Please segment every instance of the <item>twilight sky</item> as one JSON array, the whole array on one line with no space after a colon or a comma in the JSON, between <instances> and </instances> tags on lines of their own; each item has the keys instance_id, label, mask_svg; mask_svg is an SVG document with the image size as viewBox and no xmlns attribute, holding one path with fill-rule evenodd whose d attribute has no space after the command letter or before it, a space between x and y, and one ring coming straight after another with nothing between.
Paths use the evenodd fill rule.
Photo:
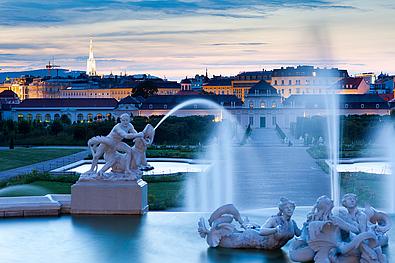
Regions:
<instances>
[{"instance_id":1,"label":"twilight sky","mask_svg":"<svg viewBox=\"0 0 395 263\"><path fill-rule=\"evenodd\" d=\"M0 68L4 71L15 71L42 68L54 57L55 63L69 69L85 70L88 53L89 37L93 38L98 73L118 73L125 71L129 74L146 73L178 80L188 75L203 74L207 66L209 74L234 75L242 71L267 69L304 64L319 66L330 66L348 69L350 73L367 72L380 72L395 73L395 2L391 0L241 0L112 0L108 1L90 0L46 1L36 0L0 0Z\"/></svg>"}]
</instances>

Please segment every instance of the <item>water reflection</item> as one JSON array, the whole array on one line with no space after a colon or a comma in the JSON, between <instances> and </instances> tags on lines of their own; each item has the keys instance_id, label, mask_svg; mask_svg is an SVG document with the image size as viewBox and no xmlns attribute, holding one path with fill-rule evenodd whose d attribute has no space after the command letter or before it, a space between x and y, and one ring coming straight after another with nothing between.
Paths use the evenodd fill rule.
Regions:
<instances>
[{"instance_id":1,"label":"water reflection","mask_svg":"<svg viewBox=\"0 0 395 263\"><path fill-rule=\"evenodd\" d=\"M145 217L135 216L73 216L71 218L73 229L79 236L79 238L84 247L84 250L91 254L96 261L91 262L144 262L143 253L141 253L141 236L144 225Z\"/></svg>"},{"instance_id":2,"label":"water reflection","mask_svg":"<svg viewBox=\"0 0 395 263\"><path fill-rule=\"evenodd\" d=\"M287 253L280 249L273 251L266 251L250 249L237 249L215 248L208 248L206 253L203 252L201 255L201 262L225 262L229 263L234 262L240 263L241 262L258 262L282 263L291 262L288 258Z\"/></svg>"}]
</instances>

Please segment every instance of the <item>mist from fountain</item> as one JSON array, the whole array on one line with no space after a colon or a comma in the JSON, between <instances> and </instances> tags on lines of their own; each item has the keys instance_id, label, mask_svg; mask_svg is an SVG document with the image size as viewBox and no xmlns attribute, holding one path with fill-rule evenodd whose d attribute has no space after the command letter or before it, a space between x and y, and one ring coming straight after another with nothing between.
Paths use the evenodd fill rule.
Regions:
<instances>
[{"instance_id":1,"label":"mist from fountain","mask_svg":"<svg viewBox=\"0 0 395 263\"><path fill-rule=\"evenodd\" d=\"M385 125L379 133L378 133L377 137L378 141L378 145L384 149L384 161L389 163L391 172L387 181L386 179L386 189L382 189L385 191L385 196L389 196L386 198L386 202L388 202L384 208L387 211L393 213L395 212L395 193L394 189L395 185L395 149L393 146L393 138L395 138L395 129L394 125L391 121ZM383 174L382 176L388 176Z\"/></svg>"},{"instance_id":2,"label":"mist from fountain","mask_svg":"<svg viewBox=\"0 0 395 263\"><path fill-rule=\"evenodd\" d=\"M195 176L190 176L187 181L185 199L185 209L188 211L211 211L221 205L228 203L233 203L234 198L233 193L234 176L233 163L234 153L232 145L237 134L238 124L234 117L222 106L212 101L205 99L191 99L180 104L175 107L164 116L155 127L156 129L169 117L179 110L192 105L203 105L218 110L218 114L215 116L215 120L221 122L218 129L214 131L211 137L212 138L208 145L206 154L203 158L209 160L211 164L209 171Z\"/></svg>"},{"instance_id":3,"label":"mist from fountain","mask_svg":"<svg viewBox=\"0 0 395 263\"><path fill-rule=\"evenodd\" d=\"M330 169L331 198L334 202L334 205L338 207L340 206L340 181L339 174L336 168L339 163L339 151L341 144L341 140L339 134L340 129L339 116L340 116L338 111L339 105L339 99L336 93L335 89L329 88L328 87L329 93L326 97L326 105L327 127L327 136L328 140L327 144L328 148L328 154L329 160L332 165L332 169Z\"/></svg>"},{"instance_id":4,"label":"mist from fountain","mask_svg":"<svg viewBox=\"0 0 395 263\"><path fill-rule=\"evenodd\" d=\"M395 126L391 125L390 133L389 140L390 138L391 143L387 143L386 145L388 150L388 155L390 159L390 165L391 169L390 182L388 185L387 192L390 196L390 203L389 212L394 213L395 213L395 190L394 192L395 184L395 149L393 146L393 141L391 141L391 139L395 138L395 132L394 127Z\"/></svg>"}]
</instances>

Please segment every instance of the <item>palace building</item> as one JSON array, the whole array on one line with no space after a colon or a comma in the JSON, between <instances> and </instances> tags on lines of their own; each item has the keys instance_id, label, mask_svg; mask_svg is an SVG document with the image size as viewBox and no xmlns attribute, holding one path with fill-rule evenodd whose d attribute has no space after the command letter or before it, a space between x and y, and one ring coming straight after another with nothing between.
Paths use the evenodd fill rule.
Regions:
<instances>
[{"instance_id":1,"label":"palace building","mask_svg":"<svg viewBox=\"0 0 395 263\"><path fill-rule=\"evenodd\" d=\"M274 69L271 80L271 84L283 98L287 98L292 95L303 94L326 94L335 92L332 89L333 85L342 79L349 77L347 70L340 70L336 68L315 68L312 66L298 66L296 67L289 67L277 69Z\"/></svg>"}]
</instances>

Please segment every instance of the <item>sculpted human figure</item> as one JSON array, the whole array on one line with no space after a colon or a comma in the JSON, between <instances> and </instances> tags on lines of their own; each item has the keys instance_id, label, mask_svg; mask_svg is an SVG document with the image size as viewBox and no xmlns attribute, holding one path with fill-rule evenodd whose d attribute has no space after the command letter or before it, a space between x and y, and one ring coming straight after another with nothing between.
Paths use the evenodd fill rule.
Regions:
<instances>
[{"instance_id":1,"label":"sculpted human figure","mask_svg":"<svg viewBox=\"0 0 395 263\"><path fill-rule=\"evenodd\" d=\"M294 220L291 219L295 208L295 203L285 198L281 198L279 205L279 213L270 217L262 227L254 223L250 223L247 219L243 220L240 215L239 211L231 204L225 205L213 212L208 221L211 227L210 229L205 226L205 222L202 217L198 224L198 231L201 237L205 238L210 247L245 248L253 248L269 250L279 249L295 236L299 236L301 233ZM240 224L241 229L237 229L235 225L231 224L233 220Z\"/></svg>"},{"instance_id":2,"label":"sculpted human figure","mask_svg":"<svg viewBox=\"0 0 395 263\"><path fill-rule=\"evenodd\" d=\"M317 201L312 211L308 216L302 230L301 239L292 242L289 251L290 257L293 261L306 262L312 261L325 263L336 262L383 262L376 257L372 257L368 254L361 254L361 249L365 244L371 247L375 247L376 237L372 232L360 232L359 224L354 221L348 221L332 214L333 205L333 201L329 198L325 196L321 196ZM347 240L343 240L342 232L349 233L355 233L354 238ZM357 212L353 214L357 217ZM361 215L361 220L363 219Z\"/></svg>"},{"instance_id":3,"label":"sculpted human figure","mask_svg":"<svg viewBox=\"0 0 395 263\"><path fill-rule=\"evenodd\" d=\"M380 232L380 229L373 225L369 228L368 218L364 211L358 209L357 204L357 195L350 193L344 195L342 200L342 204L346 209L346 211L340 210L339 216L344 220L351 224L355 224L358 228L357 232L342 233L345 235L346 241L350 241L358 234L369 231L376 235L376 240L369 240L369 243L366 241L361 244L360 249L361 257L365 258L369 262L369 260L377 260L377 262L386 262L386 258L382 251L381 246L386 244L381 244L385 233ZM389 238L386 238L387 243Z\"/></svg>"},{"instance_id":4,"label":"sculpted human figure","mask_svg":"<svg viewBox=\"0 0 395 263\"><path fill-rule=\"evenodd\" d=\"M121 122L115 125L111 131L106 137L102 136L97 136L92 138L88 141L88 145L91 149L93 158L91 167L88 173L96 172L99 158L105 154L110 155L114 155L118 151L124 152L126 155L125 173L131 173L130 166L131 161L132 157L132 149L129 145L122 141L124 139L130 139L141 138L145 135L142 132L138 133L130 122L130 118L128 114L124 113L120 117ZM98 173L100 177L111 165L107 164Z\"/></svg>"}]
</instances>

